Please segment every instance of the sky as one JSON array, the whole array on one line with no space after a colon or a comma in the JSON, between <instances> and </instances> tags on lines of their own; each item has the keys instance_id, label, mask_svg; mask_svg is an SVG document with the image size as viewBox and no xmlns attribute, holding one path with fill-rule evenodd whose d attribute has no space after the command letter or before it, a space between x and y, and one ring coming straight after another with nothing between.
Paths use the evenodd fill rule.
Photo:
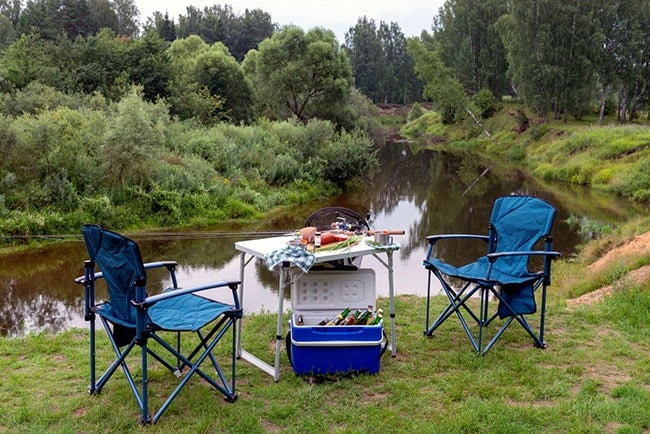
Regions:
<instances>
[{"instance_id":1,"label":"sky","mask_svg":"<svg viewBox=\"0 0 650 434\"><path fill-rule=\"evenodd\" d=\"M377 27L382 20L389 24L393 22L397 23L406 37L420 36L422 29L430 32L434 16L445 0L301 0L234 0L226 1L204 0L135 0L143 22L155 12L167 13L177 23L179 14L185 15L186 7L193 6L202 10L205 6L222 5L230 5L236 15L240 15L247 9L260 9L270 14L273 22L281 25L294 24L306 31L318 25L334 31L340 43L344 43L344 34L357 23L358 18L364 16L375 21Z\"/></svg>"}]
</instances>

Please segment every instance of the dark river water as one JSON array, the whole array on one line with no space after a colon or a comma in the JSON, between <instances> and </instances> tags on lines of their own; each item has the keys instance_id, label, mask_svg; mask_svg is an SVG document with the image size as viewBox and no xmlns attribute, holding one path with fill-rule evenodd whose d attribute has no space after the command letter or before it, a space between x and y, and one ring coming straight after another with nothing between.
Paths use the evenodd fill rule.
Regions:
<instances>
[{"instance_id":1,"label":"dark river water","mask_svg":"<svg viewBox=\"0 0 650 434\"><path fill-rule=\"evenodd\" d=\"M179 262L178 275L181 286L239 277L239 255L233 246L236 241L289 232L301 228L307 216L320 207L332 205L347 206L370 216L371 228L405 230L405 234L394 238L402 247L394 256L395 293L425 295L427 275L421 264L426 252L426 235L442 233L463 233L486 234L489 217L494 199L507 194L530 194L546 199L558 208L554 232L554 247L567 257L575 253L577 245L582 242L579 227L568 223L568 219L601 225L614 225L647 210L612 196L568 185L542 185L512 168L504 169L470 158L463 158L432 150L413 150L406 145L390 145L381 152L382 171L371 180L361 182L342 197L292 208L291 214L276 215L252 227L205 230L198 232L143 234L128 234L138 241L145 261L171 259ZM56 332L72 327L86 327L83 318L83 288L74 284L72 279L83 273L83 261L87 256L80 236L61 243L12 255L0 256L0 336L17 336L41 331ZM277 276L257 262L246 267L246 309L248 313L277 311ZM472 245L449 242L440 245L437 251L448 262L467 262L483 254L485 247L479 243ZM372 257L365 257L361 266L375 269L377 277L377 296L388 296L385 268ZM149 274L148 279L150 293L170 285L165 275ZM486 167L492 168L481 176Z\"/></svg>"}]
</instances>

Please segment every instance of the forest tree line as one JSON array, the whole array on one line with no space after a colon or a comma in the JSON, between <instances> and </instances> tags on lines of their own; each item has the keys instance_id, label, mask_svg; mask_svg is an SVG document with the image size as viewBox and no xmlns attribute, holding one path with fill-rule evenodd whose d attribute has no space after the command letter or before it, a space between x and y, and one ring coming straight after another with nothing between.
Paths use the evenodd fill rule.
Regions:
<instances>
[{"instance_id":1,"label":"forest tree line","mask_svg":"<svg viewBox=\"0 0 650 434\"><path fill-rule=\"evenodd\" d=\"M447 100L447 111L465 113L462 107L449 101L487 89L497 97L508 95L516 98L540 116L558 119L598 112L600 123L605 114L614 115L622 122L635 118L647 110L650 100L650 3L646 0L595 0L591 1L531 0L455 0L446 2L435 17L432 33L422 35L421 41L414 41L410 51L418 63L417 68L427 84L425 95L434 100Z\"/></svg>"},{"instance_id":2,"label":"forest tree line","mask_svg":"<svg viewBox=\"0 0 650 434\"><path fill-rule=\"evenodd\" d=\"M600 115L615 114L621 122L638 117L648 107L650 26L650 4L645 0L596 0L592 1L524 0L513 2L505 0L449 0L437 11L421 11L432 15L432 28L408 42L397 23L376 22L364 16L348 29L344 41L334 42L347 57L355 88L374 102L407 104L427 98L448 114L445 119L450 121L464 112L465 97L487 90L497 99L512 96L543 117L550 115L557 119L597 111ZM185 14L174 17L158 12L142 20L134 0L0 0L0 49L1 53L24 37L38 38L43 45L40 60L61 59L55 45L73 44L59 49L75 54L94 42L103 29L109 29L115 38L128 38L123 44L136 44L141 39L149 39L146 55L161 57L160 64L139 65L140 69L125 77L122 65L107 65L92 79L71 86L69 77L60 87L63 92L88 92L96 89L113 98L108 89L118 79L99 73L112 74L144 86L147 98L169 97L170 66L165 64L162 53L171 42L197 34L207 45L222 43L239 65L251 50L256 51L260 43L281 29L267 12L257 9L236 13L230 5L216 5L202 8L187 6ZM14 81L4 73L0 78L3 92L21 88L29 77ZM92 68L92 61L81 56L71 59L82 68ZM43 68L60 67L49 62ZM68 70L62 74L78 73Z\"/></svg>"}]
</instances>

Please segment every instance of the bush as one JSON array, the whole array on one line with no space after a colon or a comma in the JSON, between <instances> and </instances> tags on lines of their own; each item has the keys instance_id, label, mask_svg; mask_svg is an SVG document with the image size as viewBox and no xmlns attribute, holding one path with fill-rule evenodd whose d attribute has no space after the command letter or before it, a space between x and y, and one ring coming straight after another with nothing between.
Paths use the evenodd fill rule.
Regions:
<instances>
[{"instance_id":1,"label":"bush","mask_svg":"<svg viewBox=\"0 0 650 434\"><path fill-rule=\"evenodd\" d=\"M650 157L646 157L624 171L620 171L617 176L613 178L611 184L614 190L624 196L640 201L650 201Z\"/></svg>"},{"instance_id":2,"label":"bush","mask_svg":"<svg viewBox=\"0 0 650 434\"><path fill-rule=\"evenodd\" d=\"M421 117L425 112L424 108L418 103L416 102L412 104L411 108L408 113L407 118L407 122L410 122Z\"/></svg>"},{"instance_id":3,"label":"bush","mask_svg":"<svg viewBox=\"0 0 650 434\"><path fill-rule=\"evenodd\" d=\"M474 105L479 110L479 114L482 119L486 119L490 117L500 109L500 105L495 97L490 90L486 89L482 89L471 97L471 101Z\"/></svg>"},{"instance_id":4,"label":"bush","mask_svg":"<svg viewBox=\"0 0 650 434\"><path fill-rule=\"evenodd\" d=\"M352 133L342 132L337 140L333 141L323 148L319 154L320 162L324 164L323 174L326 180L342 185L347 181L365 175L372 175L379 167L376 157L377 150L373 148L371 140L362 132L356 131Z\"/></svg>"}]
</instances>

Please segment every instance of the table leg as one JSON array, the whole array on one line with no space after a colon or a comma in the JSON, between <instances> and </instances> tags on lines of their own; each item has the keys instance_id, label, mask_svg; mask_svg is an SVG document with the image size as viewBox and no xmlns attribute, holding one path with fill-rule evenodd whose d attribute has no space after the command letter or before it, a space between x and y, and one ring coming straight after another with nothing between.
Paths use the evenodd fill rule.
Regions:
<instances>
[{"instance_id":1,"label":"table leg","mask_svg":"<svg viewBox=\"0 0 650 434\"><path fill-rule=\"evenodd\" d=\"M389 276L389 290L390 312L391 334L391 353L392 357L396 357L396 348L395 325L395 311L394 290L393 267L393 251L389 250L387 253L387 267Z\"/></svg>"},{"instance_id":2,"label":"table leg","mask_svg":"<svg viewBox=\"0 0 650 434\"><path fill-rule=\"evenodd\" d=\"M240 306L244 309L244 279L246 263L245 258L246 255L243 251L240 256L240 273L239 278L240 282L239 291L239 298ZM236 354L238 358L241 357L241 352L242 350L241 345L241 341L242 325L243 321L239 320L237 324L236 339Z\"/></svg>"},{"instance_id":3,"label":"table leg","mask_svg":"<svg viewBox=\"0 0 650 434\"><path fill-rule=\"evenodd\" d=\"M280 362L281 346L283 338L282 339L283 319L283 312L284 290L286 283L286 270L288 270L290 264L287 262L283 262L280 271L279 288L278 295L279 299L278 304L278 310L276 334L276 347L275 352L274 375L274 380L279 382L280 374Z\"/></svg>"},{"instance_id":4,"label":"table leg","mask_svg":"<svg viewBox=\"0 0 650 434\"><path fill-rule=\"evenodd\" d=\"M237 357L250 363L254 366L257 367L271 376L275 376L275 372L272 366L243 349L241 340L242 330L242 325L243 321L239 320L238 323L236 337L236 351ZM247 260L246 255L243 251L240 257L240 277L241 283L239 289L240 306L244 309L244 276L246 267L255 257L251 255Z\"/></svg>"}]
</instances>

